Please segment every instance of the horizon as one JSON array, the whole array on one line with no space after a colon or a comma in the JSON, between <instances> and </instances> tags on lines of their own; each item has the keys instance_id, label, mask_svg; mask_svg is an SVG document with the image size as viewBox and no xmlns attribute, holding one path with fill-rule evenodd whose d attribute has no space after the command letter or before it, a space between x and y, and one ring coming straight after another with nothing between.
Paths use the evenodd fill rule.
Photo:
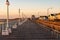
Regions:
<instances>
[{"instance_id":1,"label":"horizon","mask_svg":"<svg viewBox=\"0 0 60 40\"><path fill-rule=\"evenodd\" d=\"M10 3L9 8L9 17L10 19L15 18L19 18L19 16L17 15L19 15L18 11L19 7L21 10L21 14L20 14L22 18L22 13L28 17L32 17L30 16L32 15L38 16L38 11L39 13L39 15L47 15L47 9L49 8L53 8L49 10L49 14L54 13L59 13L60 11L60 7L59 3L60 5L60 0L9 0ZM5 19L6 17L6 1L4 0L0 0L0 19L3 19L1 18Z\"/></svg>"}]
</instances>

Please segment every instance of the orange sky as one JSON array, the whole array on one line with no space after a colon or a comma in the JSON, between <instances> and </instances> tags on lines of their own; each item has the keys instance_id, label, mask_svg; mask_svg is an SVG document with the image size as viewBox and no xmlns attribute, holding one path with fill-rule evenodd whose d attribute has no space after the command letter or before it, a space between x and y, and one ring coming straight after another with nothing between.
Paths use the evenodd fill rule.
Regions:
<instances>
[{"instance_id":1,"label":"orange sky","mask_svg":"<svg viewBox=\"0 0 60 40\"><path fill-rule=\"evenodd\" d=\"M25 14L28 18L29 17L34 14L34 15L38 16L38 11L39 13L39 15L47 15L47 9L52 7L53 8L49 10L49 14L53 13L57 13L60 12L60 0L9 0L10 3L9 8L9 12L10 18L18 18L19 17L18 10L20 7L21 9L21 14L20 14L22 18L22 11L24 15ZM6 10L6 1L4 0L0 0L0 18L6 18L6 13L7 15Z\"/></svg>"},{"instance_id":2,"label":"orange sky","mask_svg":"<svg viewBox=\"0 0 60 40\"><path fill-rule=\"evenodd\" d=\"M38 16L38 11L39 13L39 15L47 15L47 9L21 9L21 13L20 14L22 18L22 11L23 13L23 14L27 16L27 17L31 17L32 14L33 16L33 14L37 16ZM10 18L18 18L19 16L18 9L14 8L16 9L11 9L10 7L9 12ZM6 18L6 9L1 8L0 13L0 18ZM60 11L57 7L56 9L50 9L49 11L49 15L51 13L55 13L60 12Z\"/></svg>"}]
</instances>

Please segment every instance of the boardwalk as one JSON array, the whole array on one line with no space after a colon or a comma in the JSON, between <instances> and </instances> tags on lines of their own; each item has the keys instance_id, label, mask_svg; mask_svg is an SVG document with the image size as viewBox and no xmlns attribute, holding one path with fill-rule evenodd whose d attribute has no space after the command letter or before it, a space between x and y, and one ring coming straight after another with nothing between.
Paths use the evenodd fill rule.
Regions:
<instances>
[{"instance_id":1,"label":"boardwalk","mask_svg":"<svg viewBox=\"0 0 60 40\"><path fill-rule=\"evenodd\" d=\"M59 38L57 38L57 32L56 34L53 30L52 32L51 29L47 28L44 27L44 25L35 23L29 20L26 21L26 22L21 25L19 25L17 29L12 29L13 33L8 36L0 36L0 40L59 40ZM53 32L54 32L54 33L53 34Z\"/></svg>"}]
</instances>

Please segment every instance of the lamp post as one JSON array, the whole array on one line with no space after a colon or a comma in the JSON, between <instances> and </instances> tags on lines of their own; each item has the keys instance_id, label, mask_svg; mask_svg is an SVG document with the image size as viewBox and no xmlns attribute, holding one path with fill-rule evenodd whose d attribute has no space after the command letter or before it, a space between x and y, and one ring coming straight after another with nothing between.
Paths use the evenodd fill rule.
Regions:
<instances>
[{"instance_id":1,"label":"lamp post","mask_svg":"<svg viewBox=\"0 0 60 40\"><path fill-rule=\"evenodd\" d=\"M23 11L22 13L22 22L23 20Z\"/></svg>"},{"instance_id":2,"label":"lamp post","mask_svg":"<svg viewBox=\"0 0 60 40\"><path fill-rule=\"evenodd\" d=\"M38 18L40 16L38 11Z\"/></svg>"},{"instance_id":3,"label":"lamp post","mask_svg":"<svg viewBox=\"0 0 60 40\"><path fill-rule=\"evenodd\" d=\"M9 21L9 2L10 1L6 0L7 10L7 21L6 30L5 28L6 32L5 35L9 35L8 29L9 27L9 23L8 25Z\"/></svg>"},{"instance_id":4,"label":"lamp post","mask_svg":"<svg viewBox=\"0 0 60 40\"><path fill-rule=\"evenodd\" d=\"M20 24L20 7L19 9L19 26Z\"/></svg>"},{"instance_id":5,"label":"lamp post","mask_svg":"<svg viewBox=\"0 0 60 40\"><path fill-rule=\"evenodd\" d=\"M49 10L53 8L48 8L47 11L47 17L49 14Z\"/></svg>"}]
</instances>

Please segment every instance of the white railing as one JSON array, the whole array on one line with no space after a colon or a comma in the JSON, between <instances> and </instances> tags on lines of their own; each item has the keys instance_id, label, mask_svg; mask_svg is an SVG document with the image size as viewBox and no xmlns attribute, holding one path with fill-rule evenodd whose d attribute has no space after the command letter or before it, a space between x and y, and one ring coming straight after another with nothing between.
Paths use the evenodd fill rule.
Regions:
<instances>
[{"instance_id":1,"label":"white railing","mask_svg":"<svg viewBox=\"0 0 60 40\"><path fill-rule=\"evenodd\" d=\"M17 20L13 20L15 21L10 21L9 24L8 32L11 33L12 33L12 29L16 29L17 28L19 24L18 25L19 21ZM5 22L1 23L0 24L0 31L1 35L6 35L7 34L5 28L6 30L6 27L7 23ZM22 25L25 21L26 23L27 19L23 19L25 20L20 21L20 25ZM8 33L8 35L9 35L9 34Z\"/></svg>"}]
</instances>

